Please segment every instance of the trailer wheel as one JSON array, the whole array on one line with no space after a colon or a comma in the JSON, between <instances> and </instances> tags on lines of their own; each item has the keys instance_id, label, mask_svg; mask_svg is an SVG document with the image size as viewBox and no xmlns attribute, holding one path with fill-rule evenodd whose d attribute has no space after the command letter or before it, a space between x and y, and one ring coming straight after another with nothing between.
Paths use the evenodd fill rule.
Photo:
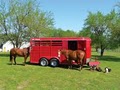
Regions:
<instances>
[{"instance_id":1,"label":"trailer wheel","mask_svg":"<svg viewBox=\"0 0 120 90\"><path fill-rule=\"evenodd\" d=\"M48 64L48 60L45 58L41 58L39 64L42 66L47 66Z\"/></svg>"},{"instance_id":2,"label":"trailer wheel","mask_svg":"<svg viewBox=\"0 0 120 90\"><path fill-rule=\"evenodd\" d=\"M50 60L50 66L55 67L56 67L60 64L59 63L58 59L54 58Z\"/></svg>"}]
</instances>

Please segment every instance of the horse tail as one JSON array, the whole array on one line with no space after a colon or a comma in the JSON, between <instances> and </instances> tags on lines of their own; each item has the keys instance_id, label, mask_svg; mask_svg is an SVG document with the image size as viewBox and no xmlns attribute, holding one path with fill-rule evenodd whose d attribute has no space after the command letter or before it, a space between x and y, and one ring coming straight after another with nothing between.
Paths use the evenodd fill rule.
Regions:
<instances>
[{"instance_id":1,"label":"horse tail","mask_svg":"<svg viewBox=\"0 0 120 90\"><path fill-rule=\"evenodd\" d=\"M82 63L83 65L85 61L85 54L86 54L83 50L83 54Z\"/></svg>"},{"instance_id":2,"label":"horse tail","mask_svg":"<svg viewBox=\"0 0 120 90\"><path fill-rule=\"evenodd\" d=\"M13 57L12 58L14 49L13 47L10 51L10 63L12 61Z\"/></svg>"},{"instance_id":3,"label":"horse tail","mask_svg":"<svg viewBox=\"0 0 120 90\"><path fill-rule=\"evenodd\" d=\"M85 52L81 50L76 51L78 52L78 56L77 56L79 59L79 63L80 61L81 65L83 65L85 58Z\"/></svg>"},{"instance_id":4,"label":"horse tail","mask_svg":"<svg viewBox=\"0 0 120 90\"><path fill-rule=\"evenodd\" d=\"M10 52L10 63L12 60L12 56Z\"/></svg>"}]
</instances>

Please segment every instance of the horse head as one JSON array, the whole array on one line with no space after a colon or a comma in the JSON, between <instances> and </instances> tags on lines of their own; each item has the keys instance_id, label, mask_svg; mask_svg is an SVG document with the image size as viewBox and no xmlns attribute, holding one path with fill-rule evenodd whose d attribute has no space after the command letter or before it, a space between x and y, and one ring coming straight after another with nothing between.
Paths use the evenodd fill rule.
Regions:
<instances>
[{"instance_id":1,"label":"horse head","mask_svg":"<svg viewBox=\"0 0 120 90\"><path fill-rule=\"evenodd\" d=\"M25 50L28 58L29 55L30 53L30 46L22 49Z\"/></svg>"},{"instance_id":2,"label":"horse head","mask_svg":"<svg viewBox=\"0 0 120 90\"><path fill-rule=\"evenodd\" d=\"M65 49L61 49L58 51L62 54L63 54L67 51Z\"/></svg>"}]
</instances>

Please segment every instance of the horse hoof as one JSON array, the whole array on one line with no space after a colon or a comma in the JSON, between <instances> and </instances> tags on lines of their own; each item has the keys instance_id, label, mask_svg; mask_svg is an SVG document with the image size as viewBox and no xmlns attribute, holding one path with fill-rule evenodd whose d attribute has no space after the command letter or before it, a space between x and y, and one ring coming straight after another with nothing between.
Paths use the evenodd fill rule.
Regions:
<instances>
[{"instance_id":1,"label":"horse hoof","mask_svg":"<svg viewBox=\"0 0 120 90\"><path fill-rule=\"evenodd\" d=\"M70 69L70 67L67 68Z\"/></svg>"},{"instance_id":2,"label":"horse hoof","mask_svg":"<svg viewBox=\"0 0 120 90\"><path fill-rule=\"evenodd\" d=\"M81 69L83 68L79 68L79 71L83 70Z\"/></svg>"},{"instance_id":3,"label":"horse hoof","mask_svg":"<svg viewBox=\"0 0 120 90\"><path fill-rule=\"evenodd\" d=\"M73 69L69 67L68 69Z\"/></svg>"}]
</instances>

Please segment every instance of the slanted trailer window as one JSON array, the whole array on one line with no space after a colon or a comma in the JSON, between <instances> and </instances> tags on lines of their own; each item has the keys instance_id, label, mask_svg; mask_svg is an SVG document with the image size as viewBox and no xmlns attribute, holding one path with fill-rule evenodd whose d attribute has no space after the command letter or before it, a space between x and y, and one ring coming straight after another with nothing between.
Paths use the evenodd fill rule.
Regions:
<instances>
[{"instance_id":1,"label":"slanted trailer window","mask_svg":"<svg viewBox=\"0 0 120 90\"><path fill-rule=\"evenodd\" d=\"M62 46L62 41L52 41L51 45L54 46Z\"/></svg>"},{"instance_id":2,"label":"slanted trailer window","mask_svg":"<svg viewBox=\"0 0 120 90\"><path fill-rule=\"evenodd\" d=\"M40 41L40 46L50 46L50 41Z\"/></svg>"},{"instance_id":3,"label":"slanted trailer window","mask_svg":"<svg viewBox=\"0 0 120 90\"><path fill-rule=\"evenodd\" d=\"M33 46L39 46L40 44L40 42L38 41L32 41L31 44Z\"/></svg>"}]
</instances>

